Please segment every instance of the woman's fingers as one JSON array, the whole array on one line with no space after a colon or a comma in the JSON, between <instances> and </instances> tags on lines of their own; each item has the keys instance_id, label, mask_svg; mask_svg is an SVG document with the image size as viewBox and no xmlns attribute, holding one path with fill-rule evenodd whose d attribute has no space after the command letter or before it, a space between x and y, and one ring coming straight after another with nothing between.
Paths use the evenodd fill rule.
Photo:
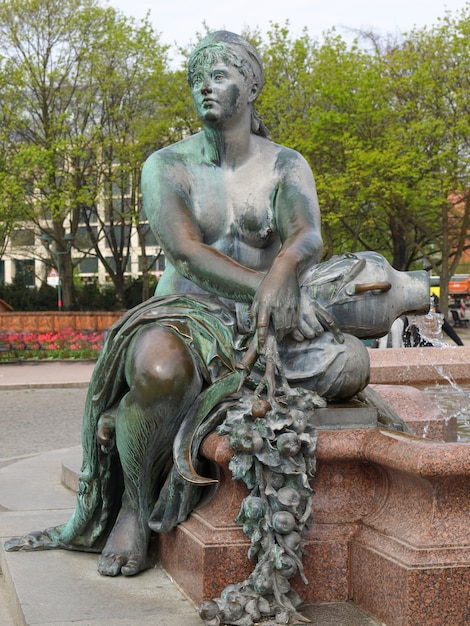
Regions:
<instances>
[{"instance_id":1,"label":"woman's fingers","mask_svg":"<svg viewBox=\"0 0 470 626\"><path fill-rule=\"evenodd\" d=\"M324 328L332 333L337 343L344 343L344 336L338 325L336 321L330 313L324 308L316 302L315 303L316 313L319 320Z\"/></svg>"},{"instance_id":2,"label":"woman's fingers","mask_svg":"<svg viewBox=\"0 0 470 626\"><path fill-rule=\"evenodd\" d=\"M344 343L344 336L336 321L330 313L316 301L311 300L303 309L301 313L297 329L293 332L293 336L296 341L301 341L300 336L306 339L312 339L325 331L331 332L338 343Z\"/></svg>"},{"instance_id":3,"label":"woman's fingers","mask_svg":"<svg viewBox=\"0 0 470 626\"><path fill-rule=\"evenodd\" d=\"M255 317L252 312L252 327L256 328L258 335L258 347L260 351L264 347L268 333L269 326L272 325L273 329L278 340L280 340L287 334L288 334L298 327L297 313L292 310L278 311L273 311L267 307L259 306L257 315Z\"/></svg>"}]
</instances>

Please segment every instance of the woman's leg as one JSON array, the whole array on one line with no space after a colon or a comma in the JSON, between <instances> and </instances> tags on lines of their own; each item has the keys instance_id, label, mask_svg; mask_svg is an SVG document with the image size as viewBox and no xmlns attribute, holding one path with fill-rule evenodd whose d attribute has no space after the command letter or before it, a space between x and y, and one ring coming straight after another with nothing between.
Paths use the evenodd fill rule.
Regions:
<instances>
[{"instance_id":1,"label":"woman's leg","mask_svg":"<svg viewBox=\"0 0 470 626\"><path fill-rule=\"evenodd\" d=\"M133 575L145 568L150 533L148 518L157 497L172 456L172 445L180 424L187 410L201 391L202 381L193 358L184 341L170 329L156 325L144 328L130 345L126 359L126 379L130 389L121 400L115 412L115 428L116 444L123 471L125 488L120 513L98 562L98 571L104 575Z\"/></svg>"}]
</instances>

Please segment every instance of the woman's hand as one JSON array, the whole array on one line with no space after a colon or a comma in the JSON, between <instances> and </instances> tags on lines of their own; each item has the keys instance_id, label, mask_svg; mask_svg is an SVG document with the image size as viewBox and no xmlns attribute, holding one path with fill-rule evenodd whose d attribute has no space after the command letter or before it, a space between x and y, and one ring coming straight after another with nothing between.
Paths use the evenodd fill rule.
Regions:
<instances>
[{"instance_id":1,"label":"woman's hand","mask_svg":"<svg viewBox=\"0 0 470 626\"><path fill-rule=\"evenodd\" d=\"M312 339L325 331L331 332L338 343L344 343L344 337L336 321L330 313L314 299L311 296L308 290L301 290L300 310L298 326L292 333L294 339L299 342L308 339Z\"/></svg>"},{"instance_id":2,"label":"woman's hand","mask_svg":"<svg viewBox=\"0 0 470 626\"><path fill-rule=\"evenodd\" d=\"M279 342L286 334L292 333L293 338L299 342L308 339L312 339L325 331L331 332L338 343L344 343L344 337L336 321L327 310L311 297L307 290L301 292L295 271L273 265L256 292L251 309L252 328L257 330L258 342L258 351L262 353L264 348L269 326L271 325Z\"/></svg>"},{"instance_id":3,"label":"woman's hand","mask_svg":"<svg viewBox=\"0 0 470 626\"><path fill-rule=\"evenodd\" d=\"M253 300L251 311L252 327L258 331L258 350L262 353L270 324L273 328L278 341L298 327L299 321L300 291L296 272L288 268L281 267L275 263L264 279L257 291Z\"/></svg>"}]
</instances>

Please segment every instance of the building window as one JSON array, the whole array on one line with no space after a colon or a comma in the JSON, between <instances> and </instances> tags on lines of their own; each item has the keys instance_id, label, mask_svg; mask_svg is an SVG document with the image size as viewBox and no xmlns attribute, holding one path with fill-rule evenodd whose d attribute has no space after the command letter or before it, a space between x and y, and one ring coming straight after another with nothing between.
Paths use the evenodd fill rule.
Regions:
<instances>
[{"instance_id":1,"label":"building window","mask_svg":"<svg viewBox=\"0 0 470 626\"><path fill-rule=\"evenodd\" d=\"M108 256L106 257L105 257L107 262L114 273L116 272L116 263L114 257ZM129 259L128 257L126 265L123 270L125 272L129 271L128 267L129 265Z\"/></svg>"},{"instance_id":2,"label":"building window","mask_svg":"<svg viewBox=\"0 0 470 626\"><path fill-rule=\"evenodd\" d=\"M165 258L162 252L157 256L146 255L146 268L151 271L155 271L162 272L165 268ZM138 268L139 272L143 271L144 264L143 261L144 257L139 256L138 261Z\"/></svg>"},{"instance_id":3,"label":"building window","mask_svg":"<svg viewBox=\"0 0 470 626\"><path fill-rule=\"evenodd\" d=\"M10 238L12 248L24 247L29 246L33 246L35 236L33 230L21 229L17 229L12 232Z\"/></svg>"},{"instance_id":4,"label":"building window","mask_svg":"<svg viewBox=\"0 0 470 626\"><path fill-rule=\"evenodd\" d=\"M125 246L130 239L131 231L131 227L128 225L116 224L118 225L111 226L109 225L105 227L106 238L108 247L111 247L110 244L112 241L112 236L114 234L115 240L118 244L122 241Z\"/></svg>"},{"instance_id":5,"label":"building window","mask_svg":"<svg viewBox=\"0 0 470 626\"><path fill-rule=\"evenodd\" d=\"M85 226L79 226L74 237L74 244L76 248L83 249L92 247L97 237L97 226L91 227L92 237L90 237L90 234Z\"/></svg>"},{"instance_id":6,"label":"building window","mask_svg":"<svg viewBox=\"0 0 470 626\"><path fill-rule=\"evenodd\" d=\"M139 224L139 229L144 241L145 246L154 247L158 245L157 240L153 232L148 224L143 224Z\"/></svg>"},{"instance_id":7,"label":"building window","mask_svg":"<svg viewBox=\"0 0 470 626\"><path fill-rule=\"evenodd\" d=\"M16 259L14 260L15 270L15 280L22 281L24 285L30 287L34 287L35 283L35 261L32 259L22 260Z\"/></svg>"},{"instance_id":8,"label":"building window","mask_svg":"<svg viewBox=\"0 0 470 626\"><path fill-rule=\"evenodd\" d=\"M88 258L81 259L79 263L79 272L82 274L98 274L98 259L95 257L86 257Z\"/></svg>"},{"instance_id":9,"label":"building window","mask_svg":"<svg viewBox=\"0 0 470 626\"><path fill-rule=\"evenodd\" d=\"M165 257L163 253L162 254L161 252L157 258L157 270L162 271L164 270L166 265L166 261Z\"/></svg>"}]
</instances>

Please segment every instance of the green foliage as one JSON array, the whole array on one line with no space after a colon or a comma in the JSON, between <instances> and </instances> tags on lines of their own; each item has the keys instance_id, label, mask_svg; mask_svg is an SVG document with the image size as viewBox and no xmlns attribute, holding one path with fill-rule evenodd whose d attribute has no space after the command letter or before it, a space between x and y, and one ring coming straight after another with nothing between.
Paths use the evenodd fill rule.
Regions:
<instances>
[{"instance_id":1,"label":"green foliage","mask_svg":"<svg viewBox=\"0 0 470 626\"><path fill-rule=\"evenodd\" d=\"M57 309L57 290L51 286L43 285L39 288L32 288L25 286L21 277L19 277L10 284L0 285L0 298L6 302L16 311L45 311Z\"/></svg>"},{"instance_id":2,"label":"green foliage","mask_svg":"<svg viewBox=\"0 0 470 626\"><path fill-rule=\"evenodd\" d=\"M268 84L260 99L259 110L275 140L300 151L309 161L316 179L328 256L349 250L372 249L381 252L400 270L428 264L437 273L450 257L456 261L464 248L469 226L467 211L463 208L470 187L469 150L469 79L468 75L470 14L468 6L456 19L448 16L434 28L415 31L398 40L371 38L372 48L356 43L350 46L332 30L321 42L312 40L306 31L297 40L291 37L288 26L274 26L263 49Z\"/></svg>"},{"instance_id":3,"label":"green foliage","mask_svg":"<svg viewBox=\"0 0 470 626\"><path fill-rule=\"evenodd\" d=\"M118 301L116 290L112 285L101 286L93 282L91 283L85 283L75 290L76 295L75 297L76 309L83 311L110 311L119 310L121 307Z\"/></svg>"},{"instance_id":4,"label":"green foliage","mask_svg":"<svg viewBox=\"0 0 470 626\"><path fill-rule=\"evenodd\" d=\"M189 115L190 91L181 89L184 79L183 73L168 70L167 47L161 45L158 36L147 20L138 22L95 0L73 0L65 4L57 0L7 0L0 4L0 112L0 220L7 235L13 220L33 220L37 234L45 232L51 235L58 251L66 251L65 232L75 235L80 222L87 222L91 247L82 251L99 257L113 281L121 301L125 298L125 273L129 250L131 225L138 223L141 210L139 192L140 169L149 152L180 139L194 128L194 114ZM66 309L72 307L73 269L70 254L61 257L64 303ZM112 253L113 263L101 253L105 240ZM0 230L0 243L5 237Z\"/></svg>"},{"instance_id":5,"label":"green foliage","mask_svg":"<svg viewBox=\"0 0 470 626\"><path fill-rule=\"evenodd\" d=\"M122 301L116 289L113 284L103 285L99 285L95 282L82 284L77 286L75 292L75 308L79 310L90 311L96 310L105 311L112 311L132 308L143 301L143 277L131 280L127 279L125 283L124 300ZM150 280L150 295L153 295L156 285L156 279L152 276Z\"/></svg>"},{"instance_id":6,"label":"green foliage","mask_svg":"<svg viewBox=\"0 0 470 626\"><path fill-rule=\"evenodd\" d=\"M126 282L124 305L125 303L125 308L129 309L141 303L145 299L144 294L144 281L142 277ZM153 275L149 275L149 297L153 296L157 283L157 281Z\"/></svg>"}]
</instances>

